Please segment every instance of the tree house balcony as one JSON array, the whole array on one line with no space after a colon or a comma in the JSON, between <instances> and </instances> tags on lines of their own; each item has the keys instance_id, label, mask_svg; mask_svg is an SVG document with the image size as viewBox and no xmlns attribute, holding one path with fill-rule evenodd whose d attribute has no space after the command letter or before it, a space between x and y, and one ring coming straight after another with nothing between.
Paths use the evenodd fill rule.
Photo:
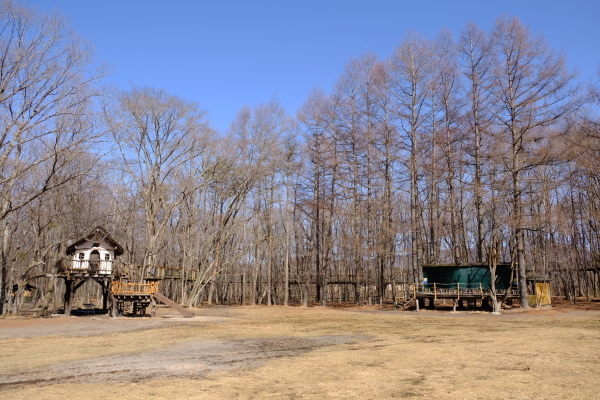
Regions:
<instances>
[{"instance_id":1,"label":"tree house balcony","mask_svg":"<svg viewBox=\"0 0 600 400\"><path fill-rule=\"evenodd\" d=\"M64 258L60 260L58 270L59 274L77 277L107 277L115 274L118 269L118 263L113 260L77 260Z\"/></svg>"}]
</instances>

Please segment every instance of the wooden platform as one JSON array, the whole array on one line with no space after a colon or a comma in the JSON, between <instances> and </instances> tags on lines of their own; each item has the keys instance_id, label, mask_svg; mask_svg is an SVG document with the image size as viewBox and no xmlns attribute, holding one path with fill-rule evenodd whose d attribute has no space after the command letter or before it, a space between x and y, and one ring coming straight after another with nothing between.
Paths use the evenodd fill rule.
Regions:
<instances>
[{"instance_id":1,"label":"wooden platform","mask_svg":"<svg viewBox=\"0 0 600 400\"><path fill-rule=\"evenodd\" d=\"M455 310L457 306L461 306L466 302L468 307L476 307L479 300L481 307L491 303L491 293L489 289L484 289L481 284L475 284L461 285L460 283L450 284L441 284L434 283L428 284L415 285L413 295L417 302L417 309L425 307L425 299L429 304L429 308L435 308L434 301L448 299L453 301ZM513 288L508 291L498 291L497 296L506 296L506 299L510 302L519 298L519 292Z\"/></svg>"},{"instance_id":2,"label":"wooden platform","mask_svg":"<svg viewBox=\"0 0 600 400\"><path fill-rule=\"evenodd\" d=\"M111 289L110 291L112 299L111 316L124 315L126 305L131 303L132 315L141 315L146 314L146 309L151 306L151 318L155 313L155 307L156 303L154 299L154 293L158 291L159 286L159 282L143 283L132 283L117 281L111 282Z\"/></svg>"},{"instance_id":3,"label":"wooden platform","mask_svg":"<svg viewBox=\"0 0 600 400\"><path fill-rule=\"evenodd\" d=\"M111 294L113 299L112 316L116 317L120 312L121 316L124 312L126 303L130 303L132 308L132 315L145 314L148 307L151 307L150 317L155 317L157 301L161 302L178 312L186 317L190 317L194 316L193 312L183 307L165 296L159 292L160 281L156 281L143 284L137 283L131 283L116 281L111 283Z\"/></svg>"}]
</instances>

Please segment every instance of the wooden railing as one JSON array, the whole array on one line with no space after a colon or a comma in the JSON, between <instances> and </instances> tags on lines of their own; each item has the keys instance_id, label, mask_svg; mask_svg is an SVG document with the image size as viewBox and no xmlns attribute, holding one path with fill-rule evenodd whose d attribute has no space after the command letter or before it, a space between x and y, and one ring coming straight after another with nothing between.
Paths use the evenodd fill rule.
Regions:
<instances>
[{"instance_id":1,"label":"wooden railing","mask_svg":"<svg viewBox=\"0 0 600 400\"><path fill-rule=\"evenodd\" d=\"M152 278L154 279L175 280L185 279L190 280L196 280L196 271L188 269L176 268L161 266L147 266L144 271L144 279ZM142 269L142 266L136 266L137 268Z\"/></svg>"},{"instance_id":2,"label":"wooden railing","mask_svg":"<svg viewBox=\"0 0 600 400\"><path fill-rule=\"evenodd\" d=\"M111 283L111 293L114 295L149 295L153 294L158 291L159 287L159 282L153 282L144 284L138 283L126 283L117 281Z\"/></svg>"},{"instance_id":3,"label":"wooden railing","mask_svg":"<svg viewBox=\"0 0 600 400\"><path fill-rule=\"evenodd\" d=\"M139 280L145 279L152 280L156 279L161 280L187 280L189 281L196 280L197 271L189 269L177 268L161 266L147 266L131 264L123 264L121 271L132 279Z\"/></svg>"},{"instance_id":4,"label":"wooden railing","mask_svg":"<svg viewBox=\"0 0 600 400\"><path fill-rule=\"evenodd\" d=\"M474 295L487 296L491 293L489 288L484 288L481 283L451 283L447 284L439 283L429 283L427 284L423 284L415 285L415 297L417 293L424 294L433 294L435 299L439 295L456 295L459 299L461 295ZM508 290L509 296L514 295L518 295L518 291L512 288ZM502 295L506 294L507 290L497 290L497 294Z\"/></svg>"},{"instance_id":5,"label":"wooden railing","mask_svg":"<svg viewBox=\"0 0 600 400\"><path fill-rule=\"evenodd\" d=\"M76 260L65 258L60 260L59 268L59 272L82 273L107 274L115 274L117 267L117 263L113 260Z\"/></svg>"}]
</instances>

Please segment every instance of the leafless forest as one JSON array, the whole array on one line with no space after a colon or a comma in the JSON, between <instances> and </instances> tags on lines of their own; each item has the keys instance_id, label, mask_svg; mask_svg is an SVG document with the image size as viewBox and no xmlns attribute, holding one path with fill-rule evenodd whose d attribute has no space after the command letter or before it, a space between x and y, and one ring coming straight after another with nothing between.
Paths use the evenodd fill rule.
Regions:
<instances>
[{"instance_id":1,"label":"leafless forest","mask_svg":"<svg viewBox=\"0 0 600 400\"><path fill-rule=\"evenodd\" d=\"M35 286L33 302L61 308L63 284L54 274L67 246L100 224L125 247L122 263L180 268L193 279L164 282L162 291L183 304L299 304L351 301L366 305L384 302L389 282L419 282L422 264L485 262L491 246L499 246L502 261L512 262L524 295L526 275L532 273L552 279L553 293L575 301L577 296L598 296L600 257L600 116L600 79L593 83L579 82L564 58L523 22L509 16L499 17L490 33L468 24L456 38L444 30L432 40L414 32L402 37L389 60L370 54L350 59L331 94L315 88L294 116L275 100L240 110L227 133L214 131L205 111L196 104L158 88L134 87L122 91L103 88L104 71L93 68L89 44L77 37L59 15L39 14L10 1L0 2L0 299L4 314L19 311L13 306L29 285ZM92 281L82 293L94 298L100 289Z\"/></svg>"}]
</instances>

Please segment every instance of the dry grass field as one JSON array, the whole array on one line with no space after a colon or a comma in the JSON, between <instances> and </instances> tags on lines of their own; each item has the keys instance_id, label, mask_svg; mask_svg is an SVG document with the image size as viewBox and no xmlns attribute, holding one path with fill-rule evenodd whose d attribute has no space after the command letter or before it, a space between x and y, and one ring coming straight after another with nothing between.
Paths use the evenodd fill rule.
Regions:
<instances>
[{"instance_id":1,"label":"dry grass field","mask_svg":"<svg viewBox=\"0 0 600 400\"><path fill-rule=\"evenodd\" d=\"M600 399L600 303L587 303L591 306L560 307L550 310L510 311L498 316L478 312L404 311L375 307L350 308L330 307L210 307L197 309L195 318L121 318L112 320L103 316L21 320L17 319L0 320L0 399L262 399L266 398L349 399L425 398L442 399Z\"/></svg>"}]
</instances>

